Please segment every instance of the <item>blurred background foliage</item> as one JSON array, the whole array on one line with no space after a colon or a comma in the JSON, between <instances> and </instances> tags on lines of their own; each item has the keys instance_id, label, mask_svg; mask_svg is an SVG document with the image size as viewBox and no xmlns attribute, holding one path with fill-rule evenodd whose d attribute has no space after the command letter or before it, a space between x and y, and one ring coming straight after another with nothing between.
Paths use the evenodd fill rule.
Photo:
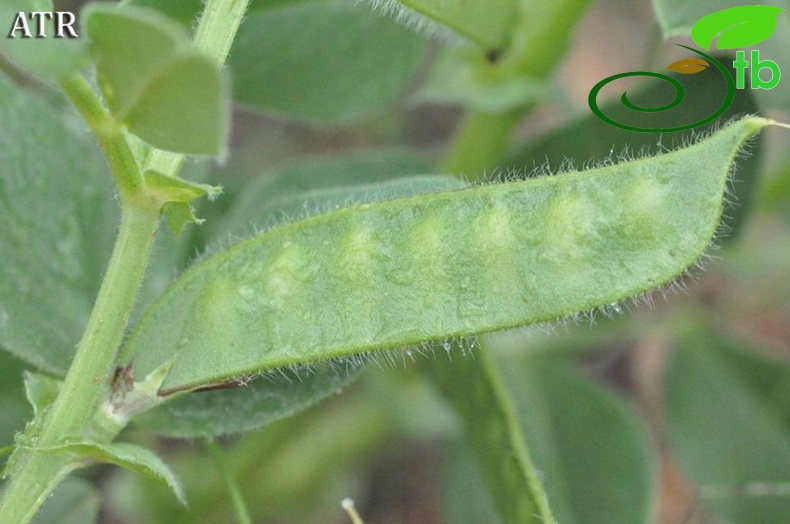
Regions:
<instances>
[{"instance_id":1,"label":"blurred background foliage","mask_svg":"<svg viewBox=\"0 0 790 524\"><path fill-rule=\"evenodd\" d=\"M781 523L790 515L790 157L785 130L767 130L739 165L725 222L731 231L717 240L703 271L694 270L674 288L656 292L652 304L627 304L591 313L578 322L562 322L483 338L481 351L490 351L503 370L556 518L563 523ZM502 111L529 106L499 159L484 166L486 173L525 176L535 168L592 165L611 157L651 154L683 143L689 134L634 134L603 124L590 113L586 95L596 82L615 73L636 70L660 71L683 53L663 40L661 30L673 35L672 2L598 0L567 30L568 50L549 74L520 83L482 76L476 64L485 54L434 31L413 31L375 13L368 4L342 0L255 2L230 59L236 99L232 148L228 163L191 162L184 176L224 185L224 197L197 210L208 221L177 238L163 233L144 297L152 297L210 243L228 243L257 229L309 212L325 197L315 192L381 182L406 174L434 174L468 108ZM404 358L385 366L369 365L346 376L333 371L318 381L323 395L344 389L305 411L273 421L311 405L315 399L272 407L266 391L299 383L300 377L261 379L231 392L203 392L199 403L230 414L225 418L197 421L176 406L142 419L124 437L157 449L183 481L190 507L182 508L165 488L120 469L93 468L81 475L95 484L102 497L79 477L65 483L36 522L87 522L96 515L105 523L234 522L228 489L205 446L205 436L253 430L219 437L230 470L239 485L255 522L348 523L339 501L350 495L368 523L436 522L473 523L498 521L489 495L453 412L419 372L422 358ZM0 445L8 444L30 414L22 391L21 364L0 352ZM786 123L790 118L788 79L771 92L740 91L729 115L760 112ZM680 116L690 121L719 103L722 87L712 72L683 79L689 97ZM790 70L786 41L790 25L786 18L764 55ZM170 12L188 27L200 2L170 2ZM650 103L668 98L663 86L640 81L632 85ZM181 414L187 429L169 432L188 441L163 437ZM259 405L267 418L237 399L245 395ZM77 9L81 1L59 2L60 9ZM703 13L727 6L701 2ZM690 38L675 35L671 41L689 45ZM160 6L161 2L142 0L133 3Z\"/></svg>"}]
</instances>

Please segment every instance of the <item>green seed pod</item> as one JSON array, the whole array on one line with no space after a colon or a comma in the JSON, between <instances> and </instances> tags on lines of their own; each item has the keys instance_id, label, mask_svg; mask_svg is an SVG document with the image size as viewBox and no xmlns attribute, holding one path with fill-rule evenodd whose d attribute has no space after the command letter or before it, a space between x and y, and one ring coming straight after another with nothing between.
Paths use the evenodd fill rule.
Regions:
<instances>
[{"instance_id":1,"label":"green seed pod","mask_svg":"<svg viewBox=\"0 0 790 524\"><path fill-rule=\"evenodd\" d=\"M276 227L202 261L181 276L147 312L125 346L123 361L134 360L141 376L175 356L175 362L162 388L167 390L189 388L255 372L504 329L554 319L617 302L673 281L700 257L713 238L721 216L728 176L743 142L771 121L750 116L734 123L694 145L666 154L580 172L440 192L353 206Z\"/></svg>"}]
</instances>

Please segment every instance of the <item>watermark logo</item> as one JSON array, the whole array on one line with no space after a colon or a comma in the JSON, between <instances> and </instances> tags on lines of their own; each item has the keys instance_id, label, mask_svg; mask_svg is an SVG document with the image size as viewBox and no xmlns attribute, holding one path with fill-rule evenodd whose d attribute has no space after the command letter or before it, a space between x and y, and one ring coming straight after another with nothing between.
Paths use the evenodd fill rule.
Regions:
<instances>
[{"instance_id":1,"label":"watermark logo","mask_svg":"<svg viewBox=\"0 0 790 524\"><path fill-rule=\"evenodd\" d=\"M37 11L35 12L18 12L15 17L7 34L7 38L20 38L24 39L35 38L47 38L46 28L48 20L54 21L55 27L54 38L79 38L74 28L76 18L74 14L70 12Z\"/></svg>"},{"instance_id":2,"label":"watermark logo","mask_svg":"<svg viewBox=\"0 0 790 524\"><path fill-rule=\"evenodd\" d=\"M602 88L609 83L622 78L636 76L646 76L658 78L671 84L677 93L673 101L659 107L642 107L631 102L624 92L620 100L626 108L645 113L655 113L669 110L681 104L685 97L684 88L678 80L665 74L646 71L628 72L607 77L594 86L588 97L589 106L596 116L609 124L623 129L640 132L672 132L686 130L706 124L721 116L732 104L737 89L745 89L748 71L752 89L773 89L781 80L781 71L775 62L761 58L759 50L752 50L749 55L743 50L737 51L733 67L736 73L735 78L723 64L703 51L679 44L674 44L694 52L697 56L676 61L668 66L667 70L683 74L696 74L712 66L719 70L727 84L727 93L720 107L712 114L696 122L681 126L662 128L643 128L620 123L606 116L597 105L597 97ZM755 45L768 39L776 29L778 14L784 10L775 6L751 5L720 10L702 18L692 27L691 36L695 43L704 50L710 51L716 38L716 49L733 49ZM770 78L764 80L760 74L765 70L770 71Z\"/></svg>"}]
</instances>

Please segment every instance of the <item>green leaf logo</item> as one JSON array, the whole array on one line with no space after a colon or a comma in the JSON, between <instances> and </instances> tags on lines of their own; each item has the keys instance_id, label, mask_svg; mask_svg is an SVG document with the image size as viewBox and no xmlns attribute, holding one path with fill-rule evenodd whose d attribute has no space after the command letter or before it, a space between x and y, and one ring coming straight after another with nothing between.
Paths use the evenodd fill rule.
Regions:
<instances>
[{"instance_id":1,"label":"green leaf logo","mask_svg":"<svg viewBox=\"0 0 790 524\"><path fill-rule=\"evenodd\" d=\"M755 45L769 38L775 30L777 22L776 17L784 9L773 6L761 5L753 5L730 8L718 11L704 17L697 22L692 29L691 35L696 44L706 50L710 50L714 39L718 36L716 48L721 49L730 49Z\"/></svg>"}]
</instances>

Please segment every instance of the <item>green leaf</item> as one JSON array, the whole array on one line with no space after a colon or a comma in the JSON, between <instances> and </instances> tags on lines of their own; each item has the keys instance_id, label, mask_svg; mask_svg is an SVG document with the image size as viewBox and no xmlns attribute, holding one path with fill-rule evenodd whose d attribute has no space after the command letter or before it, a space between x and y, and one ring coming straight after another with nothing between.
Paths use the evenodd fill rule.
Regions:
<instances>
[{"instance_id":1,"label":"green leaf","mask_svg":"<svg viewBox=\"0 0 790 524\"><path fill-rule=\"evenodd\" d=\"M187 224L192 223L199 224L203 222L203 220L196 217L192 208L189 204L174 202L169 202L163 205L163 211L167 217L168 224L175 235L179 235Z\"/></svg>"},{"instance_id":2,"label":"green leaf","mask_svg":"<svg viewBox=\"0 0 790 524\"><path fill-rule=\"evenodd\" d=\"M151 9L127 7L122 9L109 5L94 4L84 10L83 21L91 51L96 59L100 87L114 116L128 126L130 130L155 147L188 154L222 155L228 138L230 111L227 98L227 86L218 64L191 50L189 39L175 22Z\"/></svg>"},{"instance_id":3,"label":"green leaf","mask_svg":"<svg viewBox=\"0 0 790 524\"><path fill-rule=\"evenodd\" d=\"M672 446L680 461L699 488L703 503L733 523L775 522L790 513L790 498L786 494L790 464L790 433L783 410L786 405L766 401L762 381L733 363L720 349L721 340L706 333L694 333L681 339L667 374L665 406ZM790 376L790 367L783 365L781 372L786 382ZM780 487L777 493L770 493L776 486ZM760 486L757 495L751 491Z\"/></svg>"},{"instance_id":4,"label":"green leaf","mask_svg":"<svg viewBox=\"0 0 790 524\"><path fill-rule=\"evenodd\" d=\"M317 365L312 370L297 373L286 370L280 373L236 384L226 384L233 389L194 392L165 403L133 419L134 427L153 434L173 438L213 437L249 431L301 412L326 397L337 393L354 379L359 368L339 368L327 365Z\"/></svg>"},{"instance_id":5,"label":"green leaf","mask_svg":"<svg viewBox=\"0 0 790 524\"><path fill-rule=\"evenodd\" d=\"M155 147L187 154L224 156L230 129L230 107L226 82L217 65L207 58L196 55L183 58L173 62L146 86L145 91L126 115L122 117L132 131Z\"/></svg>"},{"instance_id":6,"label":"green leaf","mask_svg":"<svg viewBox=\"0 0 790 524\"><path fill-rule=\"evenodd\" d=\"M87 460L92 462L113 464L143 475L168 486L182 504L186 504L185 496L178 480L166 464L157 456L147 448L127 443L102 444L95 442L82 442L68 443L46 448L38 447L34 449L39 452L69 455L79 460Z\"/></svg>"},{"instance_id":7,"label":"green leaf","mask_svg":"<svg viewBox=\"0 0 790 524\"><path fill-rule=\"evenodd\" d=\"M419 27L426 24L426 19L437 23L475 42L486 49L494 51L499 50L509 43L519 16L519 2L515 0L403 0L394 1L380 0L370 0L373 6L387 13L392 12L397 19L403 20L408 24Z\"/></svg>"},{"instance_id":8,"label":"green leaf","mask_svg":"<svg viewBox=\"0 0 790 524\"><path fill-rule=\"evenodd\" d=\"M147 192L162 202L187 203L207 195L210 200L217 198L221 192L221 188L205 184L195 183L180 179L164 175L154 171L149 171L145 173L145 183Z\"/></svg>"},{"instance_id":9,"label":"green leaf","mask_svg":"<svg viewBox=\"0 0 790 524\"><path fill-rule=\"evenodd\" d=\"M148 86L172 61L188 51L189 43L186 33L166 18L153 11L142 9L120 9L114 6L97 4L91 6L83 12L82 22L86 29L92 52L96 58L102 91L113 113L122 118L136 105Z\"/></svg>"},{"instance_id":10,"label":"green leaf","mask_svg":"<svg viewBox=\"0 0 790 524\"><path fill-rule=\"evenodd\" d=\"M566 524L624 524L647 523L652 521L654 492L656 487L650 449L646 433L635 414L614 394L574 371L565 361L532 357L502 366L506 373L535 463L541 471L552 508L559 522Z\"/></svg>"},{"instance_id":11,"label":"green leaf","mask_svg":"<svg viewBox=\"0 0 790 524\"><path fill-rule=\"evenodd\" d=\"M87 65L87 51L82 38L53 38L56 34L55 20L46 19L43 28L46 38L21 38L22 33L18 32L16 38L7 38L19 12L27 13L38 11L50 12L54 11L51 0L4 0L0 5L0 21L2 21L3 33L0 39L0 52L16 65L31 73L38 78L45 81L57 81ZM32 35L37 35L37 23L27 17L28 27ZM73 27L80 37L76 22Z\"/></svg>"},{"instance_id":12,"label":"green leaf","mask_svg":"<svg viewBox=\"0 0 790 524\"><path fill-rule=\"evenodd\" d=\"M737 374L748 384L751 390L759 399L761 404L768 407L781 418L790 436L790 364L760 353L758 349L747 346L734 339L722 339L717 341L717 349L719 357L725 360L737 370Z\"/></svg>"},{"instance_id":13,"label":"green leaf","mask_svg":"<svg viewBox=\"0 0 790 524\"><path fill-rule=\"evenodd\" d=\"M40 374L29 372L24 372L24 379L25 393L28 401L33 408L35 417L41 417L46 409L56 398L60 391L62 385L62 381Z\"/></svg>"},{"instance_id":14,"label":"green leaf","mask_svg":"<svg viewBox=\"0 0 790 524\"><path fill-rule=\"evenodd\" d=\"M66 478L57 488L51 497L46 500L33 520L33 524L90 524L98 521L101 500L98 491L90 484L77 478Z\"/></svg>"},{"instance_id":15,"label":"green leaf","mask_svg":"<svg viewBox=\"0 0 790 524\"><path fill-rule=\"evenodd\" d=\"M273 228L195 265L173 284L143 318L123 349L122 363L135 359L138 373L145 373L176 356L164 388L191 387L270 369L507 328L560 317L636 295L675 279L703 253L717 229L728 173L743 142L771 121L746 117L693 146L664 155L577 173L436 193L355 206Z\"/></svg>"},{"instance_id":16,"label":"green leaf","mask_svg":"<svg viewBox=\"0 0 790 524\"><path fill-rule=\"evenodd\" d=\"M189 202L207 195L210 201L218 197L221 192L221 187L191 182L161 174L155 171L146 171L145 176L146 191L153 198L163 203L163 211L167 216L169 225L175 234L179 235L185 225L189 223L195 223L199 224L204 222L195 216Z\"/></svg>"},{"instance_id":17,"label":"green leaf","mask_svg":"<svg viewBox=\"0 0 790 524\"><path fill-rule=\"evenodd\" d=\"M720 49L731 49L755 45L769 38L776 29L776 19L778 14L785 9L771 6L755 5L748 5L726 9L712 13L698 20L692 28L691 35L696 44L706 50L711 50L714 39L718 36L716 47Z\"/></svg>"},{"instance_id":18,"label":"green leaf","mask_svg":"<svg viewBox=\"0 0 790 524\"><path fill-rule=\"evenodd\" d=\"M50 373L64 374L85 325L98 289L104 265L109 258L117 217L105 164L83 130L53 109L11 87L4 78L0 78L0 224L0 244L3 255L3 269L0 273L0 345L21 359Z\"/></svg>"},{"instance_id":19,"label":"green leaf","mask_svg":"<svg viewBox=\"0 0 790 524\"><path fill-rule=\"evenodd\" d=\"M251 13L241 27L228 62L233 72L235 100L258 109L296 119L325 124L345 121L385 107L393 102L412 78L420 63L425 45L424 40L390 20L381 17L364 6L342 0L319 0L301 2Z\"/></svg>"}]
</instances>

